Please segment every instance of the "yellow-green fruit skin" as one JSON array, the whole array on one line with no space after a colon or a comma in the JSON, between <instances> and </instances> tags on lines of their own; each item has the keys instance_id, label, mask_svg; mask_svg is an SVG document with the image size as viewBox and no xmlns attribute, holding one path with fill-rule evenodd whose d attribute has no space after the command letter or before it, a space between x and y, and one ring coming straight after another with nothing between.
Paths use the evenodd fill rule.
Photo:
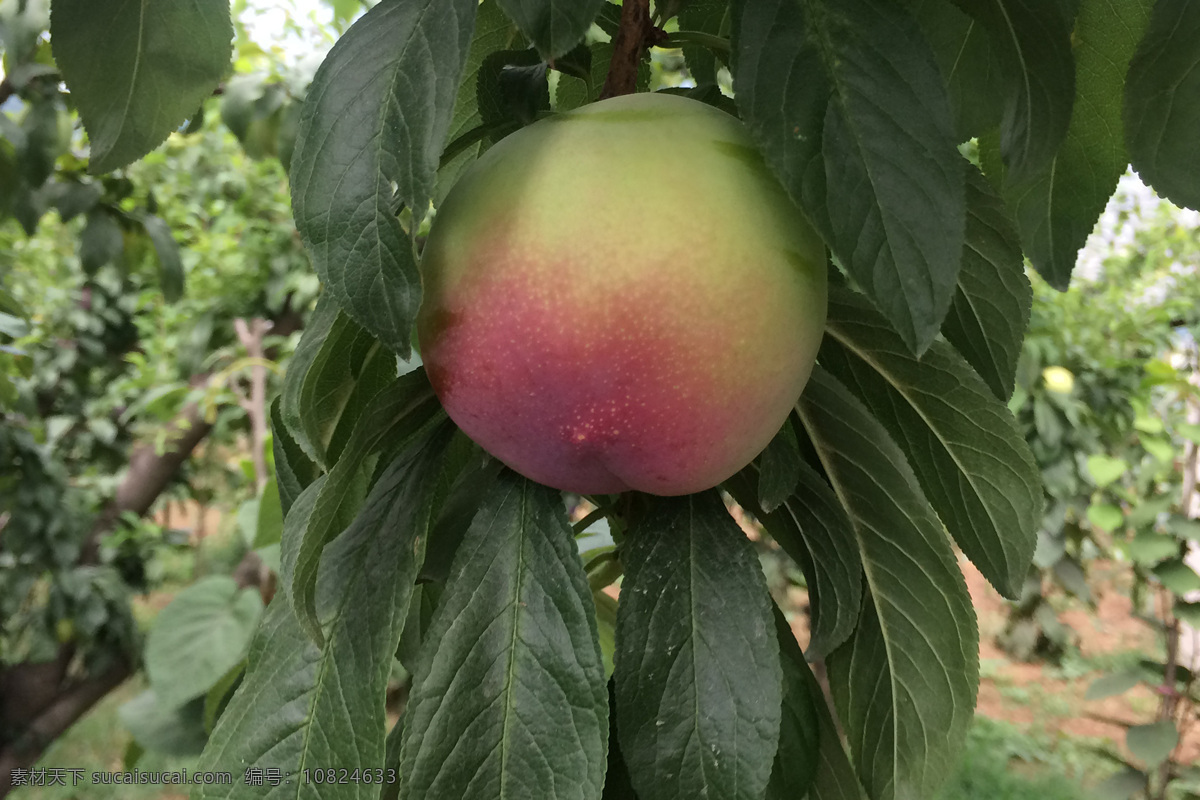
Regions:
<instances>
[{"instance_id":1,"label":"yellow-green fruit skin","mask_svg":"<svg viewBox=\"0 0 1200 800\"><path fill-rule=\"evenodd\" d=\"M609 99L523 127L486 152L456 184L437 213L422 258L424 298L417 322L421 353L433 386L450 417L484 449L524 476L559 489L586 494L634 491L680 496L713 487L753 460L782 425L810 376L827 315L825 246L769 172L738 119L697 101L665 94L640 94Z\"/></svg>"}]
</instances>

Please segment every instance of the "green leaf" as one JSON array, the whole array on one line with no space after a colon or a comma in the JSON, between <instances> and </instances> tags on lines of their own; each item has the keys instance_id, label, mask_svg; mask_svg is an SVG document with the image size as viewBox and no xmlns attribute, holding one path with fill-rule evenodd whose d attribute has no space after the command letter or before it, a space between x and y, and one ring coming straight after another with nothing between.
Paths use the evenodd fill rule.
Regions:
<instances>
[{"instance_id":1,"label":"green leaf","mask_svg":"<svg viewBox=\"0 0 1200 800\"><path fill-rule=\"evenodd\" d=\"M604 779L608 730L608 700L591 596L558 492L505 471L490 492L460 548L420 655L406 712L401 753L401 796L472 798L600 798Z\"/></svg>"},{"instance_id":2,"label":"green leaf","mask_svg":"<svg viewBox=\"0 0 1200 800\"><path fill-rule=\"evenodd\" d=\"M1200 444L1200 424L1184 423L1176 423L1175 428L1178 434L1188 440L1196 444Z\"/></svg>"},{"instance_id":3,"label":"green leaf","mask_svg":"<svg viewBox=\"0 0 1200 800\"><path fill-rule=\"evenodd\" d=\"M1185 539L1200 542L1200 520L1190 519L1173 513L1169 518L1166 526L1170 532L1180 539Z\"/></svg>"},{"instance_id":4,"label":"green leaf","mask_svg":"<svg viewBox=\"0 0 1200 800\"><path fill-rule=\"evenodd\" d=\"M1092 455L1087 457L1086 464L1087 470L1097 488L1102 488L1112 483L1124 475L1129 469L1129 464L1122 459L1103 455Z\"/></svg>"},{"instance_id":5,"label":"green leaf","mask_svg":"<svg viewBox=\"0 0 1200 800\"><path fill-rule=\"evenodd\" d=\"M1149 566L1171 557L1178 555L1180 547L1179 541L1173 537L1168 535L1149 532L1138 533L1129 543L1128 550L1130 558L1137 564L1143 566Z\"/></svg>"},{"instance_id":6,"label":"green leaf","mask_svg":"<svg viewBox=\"0 0 1200 800\"><path fill-rule=\"evenodd\" d=\"M730 479L725 486L739 503L756 516L768 533L804 572L808 583L812 627L807 657L812 660L819 660L847 640L857 622L862 598L862 570L852 525L839 500L824 479L806 463L801 463L795 493L775 512L767 514L757 504L754 492L753 466Z\"/></svg>"},{"instance_id":7,"label":"green leaf","mask_svg":"<svg viewBox=\"0 0 1200 800\"><path fill-rule=\"evenodd\" d=\"M1123 694L1141 683L1141 674L1136 672L1122 672L1106 675L1097 679L1090 684L1086 690L1084 700L1089 701L1095 701Z\"/></svg>"},{"instance_id":8,"label":"green leaf","mask_svg":"<svg viewBox=\"0 0 1200 800\"><path fill-rule=\"evenodd\" d=\"M205 696L203 718L205 731L210 735L231 693L236 687L244 675L247 661L243 659L236 664L211 687Z\"/></svg>"},{"instance_id":9,"label":"green leaf","mask_svg":"<svg viewBox=\"0 0 1200 800\"><path fill-rule=\"evenodd\" d=\"M319 567L325 546L342 531L356 502L362 495L353 488L369 457L385 448L393 451L405 447L445 417L422 368L400 378L373 399L364 411L342 457L331 469L318 495L309 521L298 541L289 542L285 536L280 559L291 574L290 595L300 623L312 638L320 644L323 638L316 608L316 594Z\"/></svg>"},{"instance_id":10,"label":"green leaf","mask_svg":"<svg viewBox=\"0 0 1200 800\"><path fill-rule=\"evenodd\" d=\"M317 603L326 643L322 649L313 644L298 621L288 597L289 573L280 575L280 589L251 648L247 673L228 706L238 711L221 715L201 761L205 769L229 770L240 776L248 766L280 768L294 776L304 767L375 768L384 766L387 723L383 701L393 658L405 619L433 514L438 489L445 481L442 469L445 436L419 440L396 457L383 472L352 525L329 545L322 561ZM299 497L286 522L284 544L292 548L303 533L326 478L319 479ZM204 786L193 798L251 798L296 796L296 784L268 791L236 781L230 786ZM330 799L374 797L377 787L329 785L320 796Z\"/></svg>"},{"instance_id":11,"label":"green leaf","mask_svg":"<svg viewBox=\"0 0 1200 800\"><path fill-rule=\"evenodd\" d=\"M955 764L973 713L978 682L978 631L968 592L942 525L924 497L901 451L860 402L819 366L802 394L797 410L837 495L852 520L869 590L858 625L849 641L827 658L830 682L858 771L870 796L878 800L930 796Z\"/></svg>"},{"instance_id":12,"label":"green leaf","mask_svg":"<svg viewBox=\"0 0 1200 800\"><path fill-rule=\"evenodd\" d=\"M779 740L782 696L779 654L768 588L752 544L729 516L718 493L713 491L676 498L651 498L647 509L629 532L623 559L626 569L618 611L615 689L621 750L640 800L707 797L713 800L758 800L766 790Z\"/></svg>"},{"instance_id":13,"label":"green leaf","mask_svg":"<svg viewBox=\"0 0 1200 800\"><path fill-rule=\"evenodd\" d=\"M977 169L969 166L966 190L968 212L965 247L957 291L942 327L942 333L980 375L999 399L1006 400L1012 395L1017 364L1032 305L1032 285L1026 275L1018 237L1000 199Z\"/></svg>"},{"instance_id":14,"label":"green leaf","mask_svg":"<svg viewBox=\"0 0 1200 800\"><path fill-rule=\"evenodd\" d=\"M292 200L294 218L321 279L346 312L400 356L409 356L411 328L420 302L421 288L412 243L395 215L400 203L412 210L414 224L425 216L434 185L439 158L451 121L457 91L472 34L478 0L384 0L358 19L335 45L318 70L304 102L291 167Z\"/></svg>"},{"instance_id":15,"label":"green leaf","mask_svg":"<svg viewBox=\"0 0 1200 800\"><path fill-rule=\"evenodd\" d=\"M184 289L184 271L178 245L165 222L159 217L152 215L145 215L141 220L146 233L152 242L157 256L159 281L165 299L169 302L174 302L182 297Z\"/></svg>"},{"instance_id":16,"label":"green leaf","mask_svg":"<svg viewBox=\"0 0 1200 800\"><path fill-rule=\"evenodd\" d=\"M1101 800L1130 800L1146 791L1148 783L1148 776L1143 772L1130 768L1126 768L1096 785L1094 794Z\"/></svg>"},{"instance_id":17,"label":"green leaf","mask_svg":"<svg viewBox=\"0 0 1200 800\"><path fill-rule=\"evenodd\" d=\"M256 549L280 542L282 537L283 513L277 479L273 476L267 483L261 493L255 529L255 535L252 546Z\"/></svg>"},{"instance_id":18,"label":"green leaf","mask_svg":"<svg viewBox=\"0 0 1200 800\"><path fill-rule=\"evenodd\" d=\"M1200 602L1186 602L1180 598L1176 598L1174 606L1173 612L1176 617L1194 628L1200 628Z\"/></svg>"},{"instance_id":19,"label":"green leaf","mask_svg":"<svg viewBox=\"0 0 1200 800\"><path fill-rule=\"evenodd\" d=\"M914 13L933 49L947 86L956 124L957 139L965 141L997 125L1000 121L1004 88L1002 67L983 25L944 0L909 0Z\"/></svg>"},{"instance_id":20,"label":"green leaf","mask_svg":"<svg viewBox=\"0 0 1200 800\"><path fill-rule=\"evenodd\" d=\"M1093 602L1092 593L1088 583L1086 574L1078 561L1068 556L1064 556L1054 563L1052 567L1052 574L1061 586L1076 597L1088 603Z\"/></svg>"},{"instance_id":21,"label":"green leaf","mask_svg":"<svg viewBox=\"0 0 1200 800\"><path fill-rule=\"evenodd\" d=\"M482 122L493 130L491 137L495 142L517 128L535 122L539 115L550 111L550 99L546 65L534 50L501 50L487 56L479 71L477 83L477 103Z\"/></svg>"},{"instance_id":22,"label":"green leaf","mask_svg":"<svg viewBox=\"0 0 1200 800\"><path fill-rule=\"evenodd\" d=\"M100 268L121 258L124 251L124 237L120 227L112 215L104 208L96 208L87 214L86 224L79 236L79 256L82 267L86 275L94 275Z\"/></svg>"},{"instance_id":23,"label":"green leaf","mask_svg":"<svg viewBox=\"0 0 1200 800\"><path fill-rule=\"evenodd\" d=\"M700 32L720 37L728 35L728 27L730 23L730 0L688 0L679 11L678 22L680 30ZM681 49L689 72L697 86L717 83L719 62L711 49L694 44L685 44Z\"/></svg>"},{"instance_id":24,"label":"green leaf","mask_svg":"<svg viewBox=\"0 0 1200 800\"><path fill-rule=\"evenodd\" d=\"M1200 6L1188 0L1156 0L1146 32L1129 66L1124 96L1124 130L1133 167L1143 179L1177 206L1200 209L1200 161L1195 146L1195 132L1200 126L1200 70L1195 69L1200 56Z\"/></svg>"},{"instance_id":25,"label":"green leaf","mask_svg":"<svg viewBox=\"0 0 1200 800\"><path fill-rule=\"evenodd\" d=\"M272 445L281 514L285 519L294 502L316 477L317 467L300 448L284 423L281 410L282 400L277 396L270 407L270 422L272 434ZM293 354L292 364L296 365L296 356Z\"/></svg>"},{"instance_id":26,"label":"green leaf","mask_svg":"<svg viewBox=\"0 0 1200 800\"><path fill-rule=\"evenodd\" d=\"M863 401L907 456L925 495L961 548L1000 593L1015 599L1019 594L1033 556L1043 503L1040 473L1022 434L1009 410L950 345L936 341L921 360L915 359L883 318L861 296L839 287L830 291L829 316L819 358L820 364Z\"/></svg>"},{"instance_id":27,"label":"green leaf","mask_svg":"<svg viewBox=\"0 0 1200 800\"><path fill-rule=\"evenodd\" d=\"M1127 517L1128 524L1136 528L1140 528L1154 525L1160 514L1169 510L1174 500L1168 496L1156 498L1145 498L1132 508Z\"/></svg>"},{"instance_id":28,"label":"green leaf","mask_svg":"<svg viewBox=\"0 0 1200 800\"><path fill-rule=\"evenodd\" d=\"M461 148L456 155L449 157L443 153L433 200L435 205L439 205L462 172L480 155L485 146L484 137L477 135L471 136L482 123L477 97L479 73L487 56L499 50L514 49L521 43L521 37L515 26L501 10L496 0L484 0L478 7L473 37L468 52L449 130L447 151L461 137L467 136L471 143Z\"/></svg>"},{"instance_id":29,"label":"green leaf","mask_svg":"<svg viewBox=\"0 0 1200 800\"><path fill-rule=\"evenodd\" d=\"M1182 559L1176 558L1157 565L1152 571L1165 588L1177 595L1185 595L1191 592L1200 591L1200 576L1186 563Z\"/></svg>"},{"instance_id":30,"label":"green leaf","mask_svg":"<svg viewBox=\"0 0 1200 800\"><path fill-rule=\"evenodd\" d=\"M537 48L543 59L550 61L566 53L581 41L606 0L497 0L505 12Z\"/></svg>"},{"instance_id":31,"label":"green leaf","mask_svg":"<svg viewBox=\"0 0 1200 800\"><path fill-rule=\"evenodd\" d=\"M1174 461L1176 454L1175 448L1167 441L1161 438L1146 436L1140 436L1140 441L1144 449L1153 457L1157 460L1165 464L1169 464Z\"/></svg>"},{"instance_id":32,"label":"green leaf","mask_svg":"<svg viewBox=\"0 0 1200 800\"><path fill-rule=\"evenodd\" d=\"M775 606L774 612L783 678L783 698L779 743L766 793L765 800L789 800L805 796L813 782L820 763L821 726L820 713L825 710L823 696L819 691L814 694L809 685L813 680L806 661L782 612Z\"/></svg>"},{"instance_id":33,"label":"green leaf","mask_svg":"<svg viewBox=\"0 0 1200 800\"><path fill-rule=\"evenodd\" d=\"M1122 133L1121 110L1126 71L1149 17L1151 0L1082 0L1071 37L1076 68L1075 97L1065 138L1052 157L1022 180L1009 173L1004 192L1017 220L1024 249L1034 267L1056 288L1066 289L1080 250L1085 244L1129 162ZM1054 2L1032 0L1048 18L1054 15ZM1060 77L1057 63L1054 72L1046 72L1046 77Z\"/></svg>"},{"instance_id":34,"label":"green leaf","mask_svg":"<svg viewBox=\"0 0 1200 800\"><path fill-rule=\"evenodd\" d=\"M902 4L862 0L741 0L734 30L735 86L738 109L760 150L795 202L804 210L849 273L880 308L912 351L922 353L935 337L954 296L963 250L966 212L963 185L964 160L958 155L945 88L930 48L917 23Z\"/></svg>"},{"instance_id":35,"label":"green leaf","mask_svg":"<svg viewBox=\"0 0 1200 800\"><path fill-rule=\"evenodd\" d=\"M1122 525L1124 518L1122 511L1118 506L1106 503L1092 503L1087 509L1086 515L1090 523L1101 530L1110 533Z\"/></svg>"},{"instance_id":36,"label":"green leaf","mask_svg":"<svg viewBox=\"0 0 1200 800\"><path fill-rule=\"evenodd\" d=\"M230 65L233 34L229 4L223 0L198 0L186 3L166 3L141 0L132 3L109 0L53 0L51 19L51 39L55 60L63 75L90 139L89 171L97 173L107 172L129 164L153 150L186 120L216 87Z\"/></svg>"},{"instance_id":37,"label":"green leaf","mask_svg":"<svg viewBox=\"0 0 1200 800\"><path fill-rule=\"evenodd\" d=\"M602 591L593 592L593 599L595 606L598 636L604 667L606 681L611 678L614 669L616 616L618 603L614 598Z\"/></svg>"},{"instance_id":38,"label":"green leaf","mask_svg":"<svg viewBox=\"0 0 1200 800\"><path fill-rule=\"evenodd\" d=\"M154 690L150 688L119 707L118 715L123 725L129 730L137 744L146 750L173 756L192 756L200 753L205 745L206 735L203 723L203 698L198 698L181 707L168 706L159 701Z\"/></svg>"},{"instance_id":39,"label":"green leaf","mask_svg":"<svg viewBox=\"0 0 1200 800\"><path fill-rule=\"evenodd\" d=\"M1135 757L1143 761L1148 768L1153 768L1167 759L1178 744L1179 736L1173 720L1165 720L1153 723L1128 727L1126 734L1126 746Z\"/></svg>"},{"instance_id":40,"label":"green leaf","mask_svg":"<svg viewBox=\"0 0 1200 800\"><path fill-rule=\"evenodd\" d=\"M988 30L992 47L1000 65L1006 90L1005 105L1000 128L1000 146L1008 181L1019 182L1040 171L1052 160L1066 134L1075 96L1075 69L1071 46L1071 20L1063 3L1046 0L955 0L957 5L984 25Z\"/></svg>"},{"instance_id":41,"label":"green leaf","mask_svg":"<svg viewBox=\"0 0 1200 800\"><path fill-rule=\"evenodd\" d=\"M221 677L244 657L263 611L262 599L254 588L240 589L232 578L214 574L182 590L158 615L147 637L145 655L146 670L158 703L165 708L177 708L189 700L205 694Z\"/></svg>"},{"instance_id":42,"label":"green leaf","mask_svg":"<svg viewBox=\"0 0 1200 800\"><path fill-rule=\"evenodd\" d=\"M771 512L778 508L794 491L799 480L802 458L790 415L780 430L768 445L759 458L760 465L758 491L759 506L766 512Z\"/></svg>"},{"instance_id":43,"label":"green leaf","mask_svg":"<svg viewBox=\"0 0 1200 800\"><path fill-rule=\"evenodd\" d=\"M321 354L328 349L327 342L335 325L342 316L342 311L330 293L325 292L318 299L316 305L305 326L295 351L289 362L279 403L279 413L292 442L315 464L323 462L323 449L308 436L306 417L312 417L319 407L317 401L323 399L304 392L311 373L320 373L321 367L329 363L329 356ZM319 416L323 417L327 414L322 411ZM340 366L335 358L334 365Z\"/></svg>"}]
</instances>

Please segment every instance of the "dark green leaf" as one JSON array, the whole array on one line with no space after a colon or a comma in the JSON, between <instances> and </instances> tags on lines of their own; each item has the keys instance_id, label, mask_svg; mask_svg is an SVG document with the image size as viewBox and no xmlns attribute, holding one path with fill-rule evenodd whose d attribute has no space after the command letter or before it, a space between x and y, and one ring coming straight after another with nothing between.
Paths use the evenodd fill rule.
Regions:
<instances>
[{"instance_id":1,"label":"dark green leaf","mask_svg":"<svg viewBox=\"0 0 1200 800\"><path fill-rule=\"evenodd\" d=\"M942 525L922 494L914 474L890 436L853 395L818 366L799 401L800 418L854 526L869 591L858 626L849 641L827 658L831 686L858 770L870 796L876 800L931 796L953 767L974 710L978 678L978 633L969 595Z\"/></svg>"},{"instance_id":2,"label":"dark green leaf","mask_svg":"<svg viewBox=\"0 0 1200 800\"><path fill-rule=\"evenodd\" d=\"M402 796L494 800L498 798L599 798L603 787L608 726L607 694L590 593L558 493L506 471L492 488L460 548L419 659L406 712L401 756Z\"/></svg>"},{"instance_id":3,"label":"dark green leaf","mask_svg":"<svg viewBox=\"0 0 1200 800\"><path fill-rule=\"evenodd\" d=\"M1131 800L1145 791L1148 783L1148 777L1145 773L1131 768L1127 768L1096 785L1095 790L1095 796L1100 800Z\"/></svg>"},{"instance_id":4,"label":"dark green leaf","mask_svg":"<svg viewBox=\"0 0 1200 800\"><path fill-rule=\"evenodd\" d=\"M1128 548L1129 557L1137 564L1143 566L1150 566L1170 557L1178 555L1180 548L1180 542L1172 536L1150 532L1140 532L1129 541Z\"/></svg>"},{"instance_id":5,"label":"dark green leaf","mask_svg":"<svg viewBox=\"0 0 1200 800\"><path fill-rule=\"evenodd\" d=\"M448 137L449 146L477 129L483 122L478 108L477 89L480 70L487 56L499 50L513 49L521 43L521 36L513 24L501 10L496 0L485 0L480 4L476 17L475 28L457 95ZM445 152L437 176L437 184L433 199L435 205L439 205L462 172L478 157L484 147L484 136L467 136L471 143L447 159Z\"/></svg>"},{"instance_id":6,"label":"dark green leaf","mask_svg":"<svg viewBox=\"0 0 1200 800\"><path fill-rule=\"evenodd\" d=\"M1040 472L1011 412L949 345L936 341L921 360L915 359L881 316L861 296L839 287L830 291L828 324L818 360L865 403L907 456L926 496L964 552L1003 595L1016 599L1032 560L1043 502Z\"/></svg>"},{"instance_id":7,"label":"dark green leaf","mask_svg":"<svg viewBox=\"0 0 1200 800\"><path fill-rule=\"evenodd\" d=\"M154 149L185 121L214 89L229 67L233 35L229 4L223 0L197 0L185 3L165 3L142 0L133 3L110 0L55 0L52 6L51 30L54 55L90 138L90 169L94 173L106 172L127 165Z\"/></svg>"},{"instance_id":8,"label":"dark green leaf","mask_svg":"<svg viewBox=\"0 0 1200 800\"><path fill-rule=\"evenodd\" d=\"M159 280L164 297L169 302L174 302L182 296L184 289L184 273L178 245L165 222L159 217L152 215L146 215L141 220L144 228L154 247L157 256Z\"/></svg>"},{"instance_id":9,"label":"dark green leaf","mask_svg":"<svg viewBox=\"0 0 1200 800\"><path fill-rule=\"evenodd\" d=\"M608 754L603 795L601 800L638 800L631 783L627 768L621 753L616 725L616 704L613 683L609 681L609 716L610 728L608 746Z\"/></svg>"},{"instance_id":10,"label":"dark green leaf","mask_svg":"<svg viewBox=\"0 0 1200 800\"><path fill-rule=\"evenodd\" d=\"M990 39L983 25L945 0L908 0L932 47L947 85L959 141L965 141L999 124L1003 103L1003 73L1000 62L992 47Z\"/></svg>"},{"instance_id":11,"label":"dark green leaf","mask_svg":"<svg viewBox=\"0 0 1200 800\"><path fill-rule=\"evenodd\" d=\"M820 762L821 712L825 712L823 695L810 691L811 673L792 631L783 614L776 606L774 611L783 677L783 700L779 743L766 793L766 800L789 800L805 796L813 782Z\"/></svg>"},{"instance_id":12,"label":"dark green leaf","mask_svg":"<svg viewBox=\"0 0 1200 800\"><path fill-rule=\"evenodd\" d=\"M424 217L432 194L439 159L452 118L457 90L472 35L477 0L384 0L362 16L336 44L318 70L304 102L291 168L293 214L317 271L330 292L354 319L398 354L408 357L413 320L420 302L421 289L412 244L395 215L400 203L412 210L414 222Z\"/></svg>"},{"instance_id":13,"label":"dark green leaf","mask_svg":"<svg viewBox=\"0 0 1200 800\"><path fill-rule=\"evenodd\" d=\"M158 615L147 637L145 655L146 670L159 704L165 708L175 708L194 698L205 694L212 685L243 658L262 614L262 600L256 589L240 589L232 578L214 574L182 590Z\"/></svg>"},{"instance_id":14,"label":"dark green leaf","mask_svg":"<svg viewBox=\"0 0 1200 800\"><path fill-rule=\"evenodd\" d=\"M99 201L102 195L101 187L95 182L86 183L70 180L64 181L52 180L38 190L40 196L45 205L57 209L62 220L66 222L81 214L89 212Z\"/></svg>"},{"instance_id":15,"label":"dark green leaf","mask_svg":"<svg viewBox=\"0 0 1200 800\"><path fill-rule=\"evenodd\" d=\"M1032 286L1026 275L1018 237L1000 199L977 169L969 166L967 185L967 236L957 291L941 332L986 382L998 398L1006 400L1012 395L1017 364L1032 305Z\"/></svg>"},{"instance_id":16,"label":"dark green leaf","mask_svg":"<svg viewBox=\"0 0 1200 800\"><path fill-rule=\"evenodd\" d=\"M281 398L277 397L272 403L270 412L274 461L282 516L286 518L292 505L304 489L312 483L316 476L317 467L300 448L283 422L281 407ZM296 365L296 357L293 356L292 364Z\"/></svg>"},{"instance_id":17,"label":"dark green leaf","mask_svg":"<svg viewBox=\"0 0 1200 800\"><path fill-rule=\"evenodd\" d=\"M581 41L604 4L604 0L498 0L506 13L537 48L544 59L550 61L569 51Z\"/></svg>"},{"instance_id":18,"label":"dark green leaf","mask_svg":"<svg viewBox=\"0 0 1200 800\"><path fill-rule=\"evenodd\" d=\"M680 30L701 32L714 36L728 36L730 21L730 0L688 0L680 11L678 17ZM716 84L719 64L713 52L704 46L694 45L684 45L682 52L689 72L697 85Z\"/></svg>"},{"instance_id":19,"label":"dark green leaf","mask_svg":"<svg viewBox=\"0 0 1200 800\"><path fill-rule=\"evenodd\" d=\"M239 713L225 713L218 722L201 762L209 769L229 769L240 776L247 766L276 767L296 775L302 767L374 768L384 766L387 725L383 701L392 662L428 534L437 490L446 479L441 470L444 435L420 440L392 461L368 496L358 517L327 549L320 567L318 609L327 644L320 649L306 636L287 596L290 574L281 574L279 591L252 646L247 674L230 703ZM239 779L231 786L206 786L195 798L277 798L297 796L298 784L269 788L245 786ZM289 514L284 536L285 545L294 549L305 530L325 477L306 489ZM331 800L374 797L379 788L362 784L324 787L321 797Z\"/></svg>"},{"instance_id":20,"label":"dark green leaf","mask_svg":"<svg viewBox=\"0 0 1200 800\"><path fill-rule=\"evenodd\" d=\"M1075 98L1070 123L1061 146L1048 162L1021 181L1008 174L1004 191L1017 222L1025 252L1036 269L1056 288L1066 289L1078 256L1129 162L1122 133L1121 110L1126 70L1149 17L1150 0L1082 0L1071 39L1076 67ZM1053 7L1055 3L1036 0L1038 6Z\"/></svg>"},{"instance_id":21,"label":"dark green leaf","mask_svg":"<svg viewBox=\"0 0 1200 800\"><path fill-rule=\"evenodd\" d=\"M497 141L506 133L535 121L538 115L550 111L549 86L547 80L547 67L534 50L505 50L489 54L480 69L477 84L477 103L482 122L494 130L492 140Z\"/></svg>"},{"instance_id":22,"label":"dark green leaf","mask_svg":"<svg viewBox=\"0 0 1200 800\"><path fill-rule=\"evenodd\" d=\"M964 161L957 152L945 86L919 25L902 4L873 0L743 0L735 29L735 91L740 114L772 169L851 274L885 314L914 352L922 352L934 339L954 295L963 248L965 226Z\"/></svg>"},{"instance_id":23,"label":"dark green leaf","mask_svg":"<svg viewBox=\"0 0 1200 800\"><path fill-rule=\"evenodd\" d=\"M211 734L216 722L226 705L230 695L241 681L246 669L246 660L242 659L223 675L209 690L206 694L204 704L204 727L206 732Z\"/></svg>"},{"instance_id":24,"label":"dark green leaf","mask_svg":"<svg viewBox=\"0 0 1200 800\"><path fill-rule=\"evenodd\" d=\"M296 349L288 365L279 404L279 414L289 434L289 439L316 465L324 460L323 448L310 439L306 428L315 414L324 418L324 413L317 414L316 406L321 398L315 398L305 392L311 373L320 373L319 360L321 365L329 363L329 354L321 355L332 346L327 344L335 325L342 316L342 311L330 293L323 293L319 298L302 334ZM334 365L340 367L339 361L335 358ZM319 380L315 375L312 380Z\"/></svg>"},{"instance_id":25,"label":"dark green leaf","mask_svg":"<svg viewBox=\"0 0 1200 800\"><path fill-rule=\"evenodd\" d=\"M623 559L626 569L618 611L615 682L621 750L638 796L644 800L709 797L713 800L759 800L767 787L778 742L781 710L781 670L769 595L754 547L729 516L717 492L711 491L678 498L654 498L629 534Z\"/></svg>"},{"instance_id":26,"label":"dark green leaf","mask_svg":"<svg viewBox=\"0 0 1200 800\"><path fill-rule=\"evenodd\" d=\"M79 256L82 268L87 275L94 275L99 268L115 261L120 258L124 250L124 238L120 227L109 212L100 207L88 213L86 224L79 237Z\"/></svg>"},{"instance_id":27,"label":"dark green leaf","mask_svg":"<svg viewBox=\"0 0 1200 800\"><path fill-rule=\"evenodd\" d=\"M362 414L340 460L332 468L318 495L309 520L301 536L289 543L286 536L281 551L281 559L284 569L291 572L291 599L301 625L316 642L320 643L323 637L316 607L317 578L323 550L344 528L357 501L362 495L354 488L369 457L385 449L395 450L406 446L445 417L422 369L400 378L373 399Z\"/></svg>"},{"instance_id":28,"label":"dark green leaf","mask_svg":"<svg viewBox=\"0 0 1200 800\"><path fill-rule=\"evenodd\" d=\"M760 465L758 490L759 504L765 512L770 513L780 506L794 491L800 476L802 458L792 421L790 416L760 456Z\"/></svg>"},{"instance_id":29,"label":"dark green leaf","mask_svg":"<svg viewBox=\"0 0 1200 800\"><path fill-rule=\"evenodd\" d=\"M735 476L725 485L735 499L757 517L768 533L804 572L808 583L812 627L807 657L812 660L819 660L847 640L857 622L862 598L862 567L851 522L837 497L821 476L806 463L801 463L795 493L778 509L768 515L756 506L753 490L753 466Z\"/></svg>"},{"instance_id":30,"label":"dark green leaf","mask_svg":"<svg viewBox=\"0 0 1200 800\"><path fill-rule=\"evenodd\" d=\"M174 756L193 756L200 753L205 745L206 737L203 721L203 696L181 707L166 706L158 700L153 689L148 689L119 707L118 716L138 744L146 750Z\"/></svg>"},{"instance_id":31,"label":"dark green leaf","mask_svg":"<svg viewBox=\"0 0 1200 800\"><path fill-rule=\"evenodd\" d=\"M1200 591L1200 576L1186 563L1181 559L1177 558L1161 563L1153 569L1153 573L1167 589L1177 595L1185 595L1191 592Z\"/></svg>"},{"instance_id":32,"label":"dark green leaf","mask_svg":"<svg viewBox=\"0 0 1200 800\"><path fill-rule=\"evenodd\" d=\"M1156 0L1146 33L1129 66L1124 96L1124 131L1133 166L1141 177L1176 205L1200 210L1200 152L1195 148L1196 132L1200 127L1200 28L1200 5L1188 0Z\"/></svg>"},{"instance_id":33,"label":"dark green leaf","mask_svg":"<svg viewBox=\"0 0 1200 800\"><path fill-rule=\"evenodd\" d=\"M1126 745L1131 753L1148 767L1153 768L1168 758L1178 743L1179 736L1173 720L1165 720L1149 724L1131 726L1126 731Z\"/></svg>"},{"instance_id":34,"label":"dark green leaf","mask_svg":"<svg viewBox=\"0 0 1200 800\"><path fill-rule=\"evenodd\" d=\"M957 5L984 25L988 30L992 47L1001 67L1006 91L1005 104L1000 130L1000 146L1008 181L1020 183L1044 169L1052 160L1066 134L1075 95L1075 68L1071 47L1072 22L1064 3L1048 0L955 0Z\"/></svg>"},{"instance_id":35,"label":"dark green leaf","mask_svg":"<svg viewBox=\"0 0 1200 800\"><path fill-rule=\"evenodd\" d=\"M1180 620L1194 628L1200 628L1200 602L1186 602L1180 598L1176 598L1173 614Z\"/></svg>"}]
</instances>

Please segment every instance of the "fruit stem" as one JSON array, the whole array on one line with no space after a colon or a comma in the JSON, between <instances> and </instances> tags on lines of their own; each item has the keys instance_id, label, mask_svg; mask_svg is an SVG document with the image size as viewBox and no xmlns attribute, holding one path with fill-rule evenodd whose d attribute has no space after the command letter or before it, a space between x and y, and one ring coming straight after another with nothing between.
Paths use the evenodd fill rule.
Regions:
<instances>
[{"instance_id":1,"label":"fruit stem","mask_svg":"<svg viewBox=\"0 0 1200 800\"><path fill-rule=\"evenodd\" d=\"M604 517L610 509L604 505L596 508L576 523L574 525L572 530L573 536L577 537L595 522Z\"/></svg>"},{"instance_id":2,"label":"fruit stem","mask_svg":"<svg viewBox=\"0 0 1200 800\"><path fill-rule=\"evenodd\" d=\"M613 51L609 71L599 99L603 99L636 92L638 68L644 49L661 42L665 34L654 26L649 14L650 0L625 0L622 5L620 23L613 41Z\"/></svg>"}]
</instances>

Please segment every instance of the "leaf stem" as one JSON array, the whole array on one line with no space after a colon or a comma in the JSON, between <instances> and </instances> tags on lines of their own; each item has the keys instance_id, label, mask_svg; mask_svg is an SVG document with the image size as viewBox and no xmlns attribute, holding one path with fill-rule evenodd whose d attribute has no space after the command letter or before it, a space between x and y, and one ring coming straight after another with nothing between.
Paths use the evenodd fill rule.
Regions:
<instances>
[{"instance_id":1,"label":"leaf stem","mask_svg":"<svg viewBox=\"0 0 1200 800\"><path fill-rule=\"evenodd\" d=\"M678 31L668 35L666 41L658 46L663 48L674 49L690 44L698 45L729 56L731 49L731 44L729 40L715 35L699 31Z\"/></svg>"}]
</instances>

